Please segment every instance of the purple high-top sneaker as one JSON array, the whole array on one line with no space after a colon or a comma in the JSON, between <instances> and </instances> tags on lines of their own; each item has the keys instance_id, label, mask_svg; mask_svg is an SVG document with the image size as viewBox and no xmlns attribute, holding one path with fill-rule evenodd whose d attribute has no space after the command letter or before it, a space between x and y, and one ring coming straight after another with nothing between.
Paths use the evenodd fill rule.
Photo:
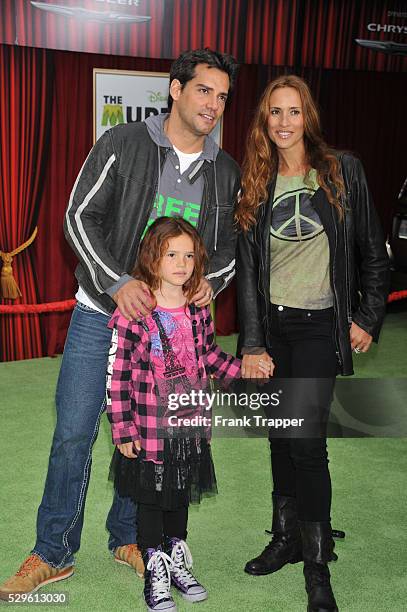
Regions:
<instances>
[{"instance_id":1,"label":"purple high-top sneaker","mask_svg":"<svg viewBox=\"0 0 407 612\"><path fill-rule=\"evenodd\" d=\"M144 598L149 612L176 612L176 606L170 594L172 561L170 557L160 548L149 548L143 552L143 559L145 566L145 571L144 578L145 582L144 589Z\"/></svg>"},{"instance_id":2,"label":"purple high-top sneaker","mask_svg":"<svg viewBox=\"0 0 407 612\"><path fill-rule=\"evenodd\" d=\"M170 555L172 563L171 572L171 582L181 594L183 598L191 602L198 602L207 599L208 595L206 590L195 578L189 570L192 568L192 556L188 546L185 541L177 538L168 538L166 547L168 555Z\"/></svg>"}]
</instances>

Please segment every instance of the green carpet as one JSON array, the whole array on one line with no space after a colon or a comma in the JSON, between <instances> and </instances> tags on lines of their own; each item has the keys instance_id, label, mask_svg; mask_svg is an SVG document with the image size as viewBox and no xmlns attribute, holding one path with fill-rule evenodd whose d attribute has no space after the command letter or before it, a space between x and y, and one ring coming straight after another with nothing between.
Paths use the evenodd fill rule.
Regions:
<instances>
[{"instance_id":1,"label":"green carpet","mask_svg":"<svg viewBox=\"0 0 407 612\"><path fill-rule=\"evenodd\" d=\"M331 439L329 445L333 486L333 526L346 530L346 539L337 543L338 562L330 566L340 612L401 612L407 609L407 532L406 525L407 443L405 439ZM261 439L216 439L213 446L220 495L190 509L189 542L197 575L209 590L209 600L193 607L202 611L305 612L306 603L301 564L287 567L271 576L253 578L242 571L245 561L259 553L268 540L263 530L270 527L270 475L267 442ZM0 535L0 581L14 573L34 543L36 511L41 498L55 416L53 398L60 358L0 364L1 442L0 451L1 463L0 484L2 496ZM112 449L108 422L104 415L99 436L94 448L94 461L87 502L81 549L77 555L77 568L73 578L42 589L39 593L65 593L70 600L65 609L127 612L131 610L143 611L142 583L129 568L115 564L107 551L104 524L112 496L111 484L107 482L107 470ZM395 312L387 316L380 345L373 348L370 354L357 356L357 377L407 377L405 350L407 335L407 312ZM230 350L234 348L234 338L219 338L219 343ZM191 605L176 597L179 612L191 610ZM57 605L41 605L42 609L59 609Z\"/></svg>"}]
</instances>

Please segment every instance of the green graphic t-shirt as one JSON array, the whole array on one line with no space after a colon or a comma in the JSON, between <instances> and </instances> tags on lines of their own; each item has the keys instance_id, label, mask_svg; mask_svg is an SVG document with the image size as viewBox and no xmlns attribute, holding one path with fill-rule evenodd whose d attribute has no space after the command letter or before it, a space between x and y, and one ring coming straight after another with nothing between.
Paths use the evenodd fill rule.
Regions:
<instances>
[{"instance_id":1,"label":"green graphic t-shirt","mask_svg":"<svg viewBox=\"0 0 407 612\"><path fill-rule=\"evenodd\" d=\"M143 237L148 227L158 218L165 216L172 217L176 216L181 217L197 228L201 205L203 189L203 180L201 176L191 178L197 165L203 163L200 159L201 153L186 154L178 150L171 149L168 153L160 179L156 196L150 216L143 234Z\"/></svg>"},{"instance_id":2,"label":"green graphic t-shirt","mask_svg":"<svg viewBox=\"0 0 407 612\"><path fill-rule=\"evenodd\" d=\"M201 204L200 203L186 202L181 199L167 195L164 195L160 193L156 197L154 202L152 211L143 235L149 226L158 218L165 216L172 217L177 216L181 217L196 227L198 223Z\"/></svg>"},{"instance_id":3,"label":"green graphic t-shirt","mask_svg":"<svg viewBox=\"0 0 407 612\"><path fill-rule=\"evenodd\" d=\"M329 276L329 247L327 237L318 215L312 205L311 198L319 187L316 171L311 169L306 185L303 176L286 177L278 175L274 194L272 220L270 231L270 297L273 304L306 309L323 309L333 306L333 299Z\"/></svg>"}]
</instances>

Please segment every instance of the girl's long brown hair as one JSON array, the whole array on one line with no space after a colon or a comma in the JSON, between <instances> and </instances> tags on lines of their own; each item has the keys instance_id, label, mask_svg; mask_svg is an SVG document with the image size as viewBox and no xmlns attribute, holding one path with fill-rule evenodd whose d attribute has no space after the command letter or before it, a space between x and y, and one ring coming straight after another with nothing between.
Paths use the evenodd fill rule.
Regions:
<instances>
[{"instance_id":1,"label":"girl's long brown hair","mask_svg":"<svg viewBox=\"0 0 407 612\"><path fill-rule=\"evenodd\" d=\"M161 260L167 250L169 239L185 234L191 238L194 248L194 269L190 278L183 286L184 294L188 301L193 297L205 272L208 260L206 250L202 240L195 228L189 222L177 217L160 217L149 226L141 243L135 267L131 274L136 278L145 282L149 287L153 291L159 288L161 280L159 276L159 268Z\"/></svg>"},{"instance_id":2,"label":"girl's long brown hair","mask_svg":"<svg viewBox=\"0 0 407 612\"><path fill-rule=\"evenodd\" d=\"M315 168L319 184L325 192L329 203L337 209L341 219L344 214L339 200L345 190L343 181L340 171L340 164L333 150L328 147L322 136L319 114L316 105L309 88L303 79L295 75L284 75L274 80L266 87L258 106L248 134L246 152L242 170L242 196L236 210L235 218L243 230L247 231L256 221L256 216L259 206L268 198L268 185L277 176L279 164L277 148L268 135L267 126L270 109L270 97L276 88L291 87L297 90L301 98L304 121L304 130L305 160L308 170ZM329 187L329 183L335 187L334 195Z\"/></svg>"}]
</instances>

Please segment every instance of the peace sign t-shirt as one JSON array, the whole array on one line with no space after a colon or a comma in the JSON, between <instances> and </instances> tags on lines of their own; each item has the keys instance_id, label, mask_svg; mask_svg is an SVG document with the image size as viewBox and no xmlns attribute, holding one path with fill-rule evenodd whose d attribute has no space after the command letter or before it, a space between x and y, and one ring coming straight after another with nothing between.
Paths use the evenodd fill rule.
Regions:
<instances>
[{"instance_id":1,"label":"peace sign t-shirt","mask_svg":"<svg viewBox=\"0 0 407 612\"><path fill-rule=\"evenodd\" d=\"M312 309L323 309L333 306L333 298L329 276L329 249L328 240L320 219L311 202L311 198L319 187L316 172L313 168L308 175L306 184L303 176L284 177L278 174L274 193L272 219L270 230L271 265L270 270L270 294L272 303L295 308Z\"/></svg>"}]
</instances>

